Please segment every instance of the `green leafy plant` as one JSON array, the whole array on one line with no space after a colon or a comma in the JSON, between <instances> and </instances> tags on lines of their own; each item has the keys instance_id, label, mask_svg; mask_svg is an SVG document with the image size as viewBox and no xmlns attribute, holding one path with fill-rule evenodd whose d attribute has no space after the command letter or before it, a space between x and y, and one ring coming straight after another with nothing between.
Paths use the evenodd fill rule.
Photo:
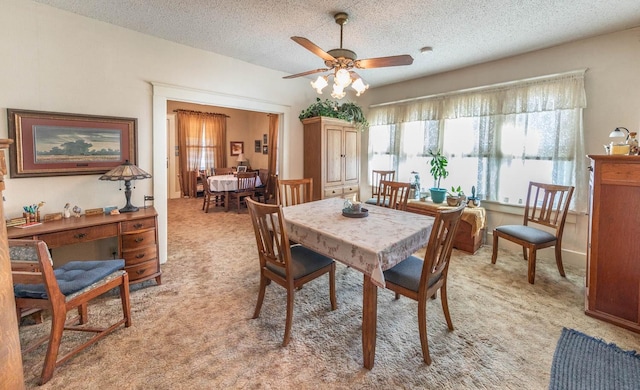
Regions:
<instances>
[{"instance_id":1,"label":"green leafy plant","mask_svg":"<svg viewBox=\"0 0 640 390\"><path fill-rule=\"evenodd\" d=\"M299 116L300 120L313 117L320 116L335 118L345 120L354 123L359 130L365 130L369 125L361 107L355 103L351 102L346 102L341 105L337 102L327 99L323 101L319 98L316 98L316 102L312 104L301 112Z\"/></svg>"},{"instance_id":2,"label":"green leafy plant","mask_svg":"<svg viewBox=\"0 0 640 390\"><path fill-rule=\"evenodd\" d=\"M449 173L447 169L448 161L446 156L442 155L440 150L433 151L429 149L429 154L432 158L430 162L430 172L434 179L436 183L436 188L440 188L440 180L447 177Z\"/></svg>"},{"instance_id":3,"label":"green leafy plant","mask_svg":"<svg viewBox=\"0 0 640 390\"><path fill-rule=\"evenodd\" d=\"M447 192L449 196L459 196L464 195L464 191L461 188L461 186L455 187L456 186L452 186L450 191Z\"/></svg>"}]
</instances>

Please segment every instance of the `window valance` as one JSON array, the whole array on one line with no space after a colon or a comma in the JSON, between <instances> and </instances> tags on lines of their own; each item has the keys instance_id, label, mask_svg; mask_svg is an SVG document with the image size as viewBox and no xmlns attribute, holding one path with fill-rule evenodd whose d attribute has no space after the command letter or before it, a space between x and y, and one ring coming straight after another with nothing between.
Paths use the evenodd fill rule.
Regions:
<instances>
[{"instance_id":1,"label":"window valance","mask_svg":"<svg viewBox=\"0 0 640 390\"><path fill-rule=\"evenodd\" d=\"M415 121L432 120L528 113L580 108L586 108L586 96L584 88L584 75L587 70L580 70L556 75L544 76L530 79L431 96L395 103L391 103L371 107L368 116L370 125L384 125Z\"/></svg>"}]
</instances>

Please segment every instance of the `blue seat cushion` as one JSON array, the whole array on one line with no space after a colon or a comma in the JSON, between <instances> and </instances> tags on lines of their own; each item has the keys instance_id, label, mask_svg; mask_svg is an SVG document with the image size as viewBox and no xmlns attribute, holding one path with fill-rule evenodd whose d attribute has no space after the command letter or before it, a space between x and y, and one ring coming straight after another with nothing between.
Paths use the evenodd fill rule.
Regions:
<instances>
[{"instance_id":1,"label":"blue seat cushion","mask_svg":"<svg viewBox=\"0 0 640 390\"><path fill-rule=\"evenodd\" d=\"M66 296L81 290L101 280L116 271L124 268L125 263L123 259L117 259L115 260L83 261L71 261L54 270L54 273L61 293ZM44 284L16 284L14 287L14 295L19 298L27 298L48 299Z\"/></svg>"},{"instance_id":2,"label":"blue seat cushion","mask_svg":"<svg viewBox=\"0 0 640 390\"><path fill-rule=\"evenodd\" d=\"M385 281L401 286L409 290L417 292L419 288L420 280L424 261L416 256L410 256L410 257L397 264L393 267L383 272ZM435 283L439 279L439 275L433 275L429 280L429 287Z\"/></svg>"},{"instance_id":3,"label":"blue seat cushion","mask_svg":"<svg viewBox=\"0 0 640 390\"><path fill-rule=\"evenodd\" d=\"M519 225L504 225L496 228L495 230L517 238L537 245L547 243L556 240L556 237L552 234L548 232L535 228L529 226Z\"/></svg>"},{"instance_id":4,"label":"blue seat cushion","mask_svg":"<svg viewBox=\"0 0 640 390\"><path fill-rule=\"evenodd\" d=\"M293 278L298 279L312 273L333 263L334 260L305 247L299 244L291 246L292 270ZM286 277L283 269L269 264L267 264L267 268L283 277Z\"/></svg>"}]
</instances>

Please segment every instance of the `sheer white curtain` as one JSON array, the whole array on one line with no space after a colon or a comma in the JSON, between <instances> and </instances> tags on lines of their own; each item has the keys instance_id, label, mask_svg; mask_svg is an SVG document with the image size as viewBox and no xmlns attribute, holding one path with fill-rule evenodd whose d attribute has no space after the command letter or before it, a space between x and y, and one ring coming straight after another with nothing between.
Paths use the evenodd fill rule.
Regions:
<instances>
[{"instance_id":1,"label":"sheer white curtain","mask_svg":"<svg viewBox=\"0 0 640 390\"><path fill-rule=\"evenodd\" d=\"M584 89L584 70L573 72L420 99L398 104L390 104L372 108L369 114L370 130L370 169L396 169L398 180L408 180L411 171L419 172L425 189L432 186L428 165L428 150L440 148L449 159L450 175L441 187L461 186L468 194L473 185L483 199L512 204L522 204L526 196L527 183L531 180L557 184L574 185L576 189L572 204L572 210L586 211L587 191L586 160L584 156L584 138L582 122L582 109L586 107L586 97Z\"/></svg>"}]
</instances>

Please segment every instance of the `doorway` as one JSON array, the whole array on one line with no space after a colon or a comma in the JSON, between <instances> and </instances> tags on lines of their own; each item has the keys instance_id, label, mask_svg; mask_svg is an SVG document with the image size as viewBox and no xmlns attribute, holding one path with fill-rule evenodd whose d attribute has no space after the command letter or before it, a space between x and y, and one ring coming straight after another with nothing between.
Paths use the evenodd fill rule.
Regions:
<instances>
[{"instance_id":1,"label":"doorway","mask_svg":"<svg viewBox=\"0 0 640 390\"><path fill-rule=\"evenodd\" d=\"M160 263L165 263L167 259L167 242L168 232L167 219L168 181L167 124L167 101L171 100L260 112L278 114L280 118L279 125L278 165L281 171L286 170L286 166L283 162L283 156L287 153L282 149L283 141L286 137L286 129L290 129L290 107L286 105L255 100L249 97L224 95L213 92L194 89L159 83L152 82L153 92L153 170L154 174L153 185L154 197L156 201L154 205L158 213L158 228L159 254Z\"/></svg>"}]
</instances>

